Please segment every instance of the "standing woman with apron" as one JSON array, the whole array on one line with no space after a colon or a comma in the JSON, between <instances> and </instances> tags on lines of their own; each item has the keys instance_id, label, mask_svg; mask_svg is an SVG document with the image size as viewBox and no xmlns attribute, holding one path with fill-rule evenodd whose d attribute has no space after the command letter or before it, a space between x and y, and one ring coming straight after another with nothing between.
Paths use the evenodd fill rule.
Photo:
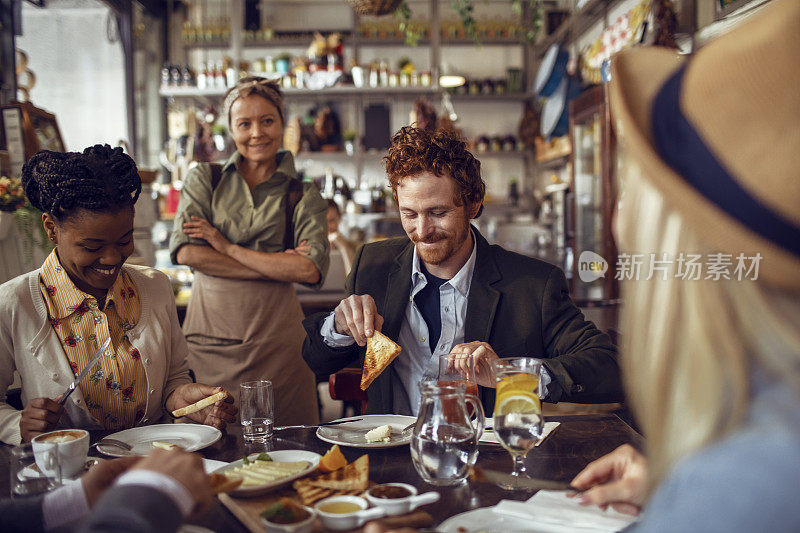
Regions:
<instances>
[{"instance_id":1,"label":"standing woman with apron","mask_svg":"<svg viewBox=\"0 0 800 533\"><path fill-rule=\"evenodd\" d=\"M316 288L322 285L329 265L329 247L326 230L326 204L313 184L303 184L297 179L292 153L280 150L285 123L282 96L278 85L264 78L245 78L225 96L224 109L237 151L222 165L200 164L189 172L184 182L170 242L172 262L193 267L195 278L183 328L189 345L189 364L200 381L218 383L238 398L240 382L267 379L274 383L275 425L318 423L318 409L314 376L300 355L305 334L301 324L303 314L292 284L296 281Z\"/></svg>"}]
</instances>

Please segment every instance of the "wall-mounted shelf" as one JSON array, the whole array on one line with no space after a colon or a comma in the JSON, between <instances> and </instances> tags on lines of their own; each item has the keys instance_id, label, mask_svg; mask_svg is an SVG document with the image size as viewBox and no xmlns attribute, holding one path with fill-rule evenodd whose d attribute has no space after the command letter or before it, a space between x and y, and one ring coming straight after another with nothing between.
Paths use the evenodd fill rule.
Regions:
<instances>
[{"instance_id":1,"label":"wall-mounted shelf","mask_svg":"<svg viewBox=\"0 0 800 533\"><path fill-rule=\"evenodd\" d=\"M415 98L420 96L440 94L441 89L430 87L362 88L350 86L336 86L320 90L290 88L281 90L287 99L298 98L327 98L374 97L409 98ZM221 97L227 92L227 88L211 88L201 89L193 87L168 87L160 89L159 94L163 97Z\"/></svg>"},{"instance_id":2,"label":"wall-mounted shelf","mask_svg":"<svg viewBox=\"0 0 800 533\"><path fill-rule=\"evenodd\" d=\"M318 98L331 99L357 97L364 97L412 99L422 96L439 96L444 89L433 87L382 87L378 88L346 86L335 86L320 90L290 88L281 90L287 99L313 99ZM163 97L204 97L208 98L223 97L228 88L208 88L202 89L194 87L167 87L160 89L159 94ZM525 93L506 93L508 94L466 95L451 94L453 100L469 102L496 102L500 101L521 102L530 99L532 95Z\"/></svg>"},{"instance_id":3,"label":"wall-mounted shelf","mask_svg":"<svg viewBox=\"0 0 800 533\"><path fill-rule=\"evenodd\" d=\"M378 161L386 154L375 151L358 151L351 155L343 151L336 151L334 152L300 152L295 157L296 161L343 162L347 162L355 164L359 164L365 162Z\"/></svg>"},{"instance_id":4,"label":"wall-mounted shelf","mask_svg":"<svg viewBox=\"0 0 800 533\"><path fill-rule=\"evenodd\" d=\"M536 166L541 169L551 169L564 167L570 160L570 155L565 155L539 162L537 160Z\"/></svg>"},{"instance_id":5,"label":"wall-mounted shelf","mask_svg":"<svg viewBox=\"0 0 800 533\"><path fill-rule=\"evenodd\" d=\"M509 159L526 159L534 155L528 150L512 150L508 151L486 151L482 152L478 151L474 152L475 157L479 160L484 158Z\"/></svg>"},{"instance_id":6,"label":"wall-mounted shelf","mask_svg":"<svg viewBox=\"0 0 800 533\"><path fill-rule=\"evenodd\" d=\"M477 102L492 101L499 101L522 102L533 98L533 94L523 93L507 93L503 94L491 94L487 95L481 94L476 95L466 94L451 94L452 100L468 102L473 101Z\"/></svg>"},{"instance_id":7,"label":"wall-mounted shelf","mask_svg":"<svg viewBox=\"0 0 800 533\"><path fill-rule=\"evenodd\" d=\"M283 48L308 47L314 34L309 35L283 36L267 40L244 40L242 44L244 48ZM453 39L441 39L440 46L503 46L526 45L526 41L520 39L500 38L482 38L479 45L472 39L460 38ZM382 39L358 37L358 45L364 47L388 47L407 46L404 39L392 37ZM227 49L231 47L231 41L213 40L211 41L204 41L182 42L183 46L188 50L197 49ZM353 38L349 31L335 30L322 30L325 34L337 32L343 35L347 42L352 42ZM419 39L416 46L431 46L431 39Z\"/></svg>"}]
</instances>

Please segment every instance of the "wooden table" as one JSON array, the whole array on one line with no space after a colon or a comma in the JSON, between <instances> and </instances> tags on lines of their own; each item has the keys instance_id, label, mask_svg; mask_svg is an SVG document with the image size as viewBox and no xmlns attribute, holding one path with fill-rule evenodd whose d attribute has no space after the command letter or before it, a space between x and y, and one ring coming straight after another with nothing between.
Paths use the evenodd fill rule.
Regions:
<instances>
[{"instance_id":1,"label":"wooden table","mask_svg":"<svg viewBox=\"0 0 800 533\"><path fill-rule=\"evenodd\" d=\"M643 445L642 437L615 415L590 415L547 419L562 422L543 443L530 452L527 458L528 471L532 476L545 479L569 481L589 462L611 451L623 443L630 443L639 449ZM437 490L442 496L437 504L424 507L433 517L436 525L454 515L471 509L494 505L503 499L528 499L532 493L506 491L492 484L465 484L459 487L434 487L425 483L417 474L412 463L408 446L369 451L370 463L370 480L377 483L390 482L404 482L415 486L422 492ZM304 449L322 454L329 449L330 445L317 439L314 430L285 430L277 432L271 443L263 444L247 444L243 441L240 428L231 425L220 441L200 452L205 458L229 462L240 458L247 453L285 449ZM248 531L218 502L207 513L191 522L215 531L244 532ZM504 449L497 445L481 444L477 465L507 472L511 471L511 457ZM0 451L0 495L9 496L9 446L1 446ZM345 456L350 462L366 452L362 449L341 448ZM92 434L93 442L104 434Z\"/></svg>"}]
</instances>

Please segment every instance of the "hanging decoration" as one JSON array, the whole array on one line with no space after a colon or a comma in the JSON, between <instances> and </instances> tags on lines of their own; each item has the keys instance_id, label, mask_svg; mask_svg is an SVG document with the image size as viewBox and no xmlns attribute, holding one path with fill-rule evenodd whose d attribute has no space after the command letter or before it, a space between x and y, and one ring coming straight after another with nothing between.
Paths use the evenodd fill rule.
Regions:
<instances>
[{"instance_id":1,"label":"hanging decoration","mask_svg":"<svg viewBox=\"0 0 800 533\"><path fill-rule=\"evenodd\" d=\"M644 32L646 28L645 24L652 6L652 0L643 0L630 11L618 17L616 21L604 31L600 37L581 54L581 64L580 68L583 79L588 83L598 84L604 81L602 71L604 63L617 53L641 41Z\"/></svg>"}]
</instances>

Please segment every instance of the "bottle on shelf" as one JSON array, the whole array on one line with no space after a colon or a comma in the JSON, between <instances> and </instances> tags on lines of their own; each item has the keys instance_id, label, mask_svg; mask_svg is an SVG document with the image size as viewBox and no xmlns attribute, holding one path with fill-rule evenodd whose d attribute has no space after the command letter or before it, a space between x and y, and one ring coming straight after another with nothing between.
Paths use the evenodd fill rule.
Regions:
<instances>
[{"instance_id":1,"label":"bottle on shelf","mask_svg":"<svg viewBox=\"0 0 800 533\"><path fill-rule=\"evenodd\" d=\"M192 87L196 86L196 82L195 77L193 73L187 64L182 67L180 72L181 74L181 86Z\"/></svg>"},{"instance_id":2,"label":"bottle on shelf","mask_svg":"<svg viewBox=\"0 0 800 533\"><path fill-rule=\"evenodd\" d=\"M223 89L227 86L226 76L223 67L223 61L215 62L214 73L215 83L215 87Z\"/></svg>"},{"instance_id":3,"label":"bottle on shelf","mask_svg":"<svg viewBox=\"0 0 800 533\"><path fill-rule=\"evenodd\" d=\"M171 79L170 66L169 64L165 62L161 70L161 87L164 88L170 86Z\"/></svg>"},{"instance_id":4,"label":"bottle on shelf","mask_svg":"<svg viewBox=\"0 0 800 533\"><path fill-rule=\"evenodd\" d=\"M208 86L208 82L209 74L207 64L204 62L198 70L197 79L197 85L198 89L206 89Z\"/></svg>"},{"instance_id":5,"label":"bottle on shelf","mask_svg":"<svg viewBox=\"0 0 800 533\"><path fill-rule=\"evenodd\" d=\"M182 76L180 68L176 65L170 65L169 69L170 75L170 87L177 87L181 85Z\"/></svg>"}]
</instances>

